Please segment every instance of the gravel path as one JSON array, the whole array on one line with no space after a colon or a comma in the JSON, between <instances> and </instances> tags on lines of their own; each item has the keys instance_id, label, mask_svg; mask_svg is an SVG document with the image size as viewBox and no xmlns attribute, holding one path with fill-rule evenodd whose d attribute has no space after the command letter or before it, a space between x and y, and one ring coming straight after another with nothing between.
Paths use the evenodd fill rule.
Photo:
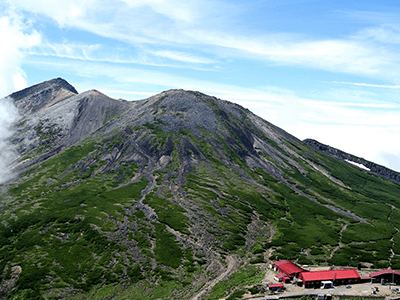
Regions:
<instances>
[{"instance_id":1,"label":"gravel path","mask_svg":"<svg viewBox=\"0 0 400 300\"><path fill-rule=\"evenodd\" d=\"M346 288L346 285L338 286L334 288L330 289L309 289L301 288L301 291L289 293L285 292L281 293L277 295L268 295L260 297L249 298L246 300L274 300L288 298L295 298L307 295L330 294L333 296L338 295L345 295L357 297L368 296L377 296L381 297L390 298L398 297L395 290L395 287L388 285L382 285L378 283L366 283L362 284L352 284L350 288ZM379 291L375 294L372 294L372 287L378 287Z\"/></svg>"},{"instance_id":2,"label":"gravel path","mask_svg":"<svg viewBox=\"0 0 400 300\"><path fill-rule=\"evenodd\" d=\"M235 259L232 255L226 257L227 261L227 269L221 274L216 278L206 283L195 295L190 298L190 300L199 300L203 294L211 290L215 285L223 280L228 277L234 269L236 269L237 265L237 261Z\"/></svg>"}]
</instances>

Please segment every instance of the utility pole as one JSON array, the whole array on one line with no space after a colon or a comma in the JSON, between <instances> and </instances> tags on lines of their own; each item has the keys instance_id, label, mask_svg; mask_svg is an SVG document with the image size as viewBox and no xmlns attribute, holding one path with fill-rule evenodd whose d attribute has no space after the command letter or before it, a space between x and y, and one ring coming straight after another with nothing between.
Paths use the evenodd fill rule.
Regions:
<instances>
[{"instance_id":1,"label":"utility pole","mask_svg":"<svg viewBox=\"0 0 400 300\"><path fill-rule=\"evenodd\" d=\"M392 283L389 287L389 289L391 289L391 285L394 284L394 270L392 270Z\"/></svg>"}]
</instances>

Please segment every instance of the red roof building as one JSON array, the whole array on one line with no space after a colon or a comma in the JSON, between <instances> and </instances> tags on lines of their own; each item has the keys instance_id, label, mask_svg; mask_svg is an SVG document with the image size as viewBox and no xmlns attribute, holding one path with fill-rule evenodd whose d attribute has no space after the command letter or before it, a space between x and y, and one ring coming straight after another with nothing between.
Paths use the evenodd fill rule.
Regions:
<instances>
[{"instance_id":1,"label":"red roof building","mask_svg":"<svg viewBox=\"0 0 400 300\"><path fill-rule=\"evenodd\" d=\"M280 284L268 284L268 289L272 291L282 291L284 288L284 284L282 283Z\"/></svg>"},{"instance_id":2,"label":"red roof building","mask_svg":"<svg viewBox=\"0 0 400 300\"><path fill-rule=\"evenodd\" d=\"M371 280L371 278L369 277L360 277L361 282L370 282Z\"/></svg>"},{"instance_id":3,"label":"red roof building","mask_svg":"<svg viewBox=\"0 0 400 300\"><path fill-rule=\"evenodd\" d=\"M398 271L393 270L389 269L385 269L387 270L383 270L376 272L370 273L370 275L369 275L372 280L372 282L394 283L399 284L400 282L400 272Z\"/></svg>"},{"instance_id":4,"label":"red roof building","mask_svg":"<svg viewBox=\"0 0 400 300\"><path fill-rule=\"evenodd\" d=\"M279 273L274 276L275 280L277 280L277 281L286 283L291 280L290 279L285 273Z\"/></svg>"},{"instance_id":5,"label":"red roof building","mask_svg":"<svg viewBox=\"0 0 400 300\"><path fill-rule=\"evenodd\" d=\"M271 264L271 268L272 266L275 270L285 274L288 278L298 277L300 273L304 272L306 271L295 264L288 260L281 260Z\"/></svg>"},{"instance_id":6,"label":"red roof building","mask_svg":"<svg viewBox=\"0 0 400 300\"><path fill-rule=\"evenodd\" d=\"M279 284L268 284L269 289L270 288L277 287L277 288L282 287L283 289L284 285L285 284L281 283Z\"/></svg>"},{"instance_id":7,"label":"red roof building","mask_svg":"<svg viewBox=\"0 0 400 300\"><path fill-rule=\"evenodd\" d=\"M346 269L342 270L331 270L323 271L303 272L299 275L299 279L303 281L303 287L316 287L320 286L322 281L332 281L334 285L354 283L360 282L360 276L356 269Z\"/></svg>"},{"instance_id":8,"label":"red roof building","mask_svg":"<svg viewBox=\"0 0 400 300\"><path fill-rule=\"evenodd\" d=\"M390 269L385 269L387 270L383 270L375 272L369 274L369 277L375 277L386 274L395 274L400 275L400 272L398 271L397 271Z\"/></svg>"}]
</instances>

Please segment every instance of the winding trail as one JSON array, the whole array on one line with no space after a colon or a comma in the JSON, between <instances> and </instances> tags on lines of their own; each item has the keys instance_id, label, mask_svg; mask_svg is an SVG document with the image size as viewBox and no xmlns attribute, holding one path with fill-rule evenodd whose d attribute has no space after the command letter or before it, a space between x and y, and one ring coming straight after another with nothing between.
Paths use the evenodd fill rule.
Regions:
<instances>
[{"instance_id":1,"label":"winding trail","mask_svg":"<svg viewBox=\"0 0 400 300\"><path fill-rule=\"evenodd\" d=\"M226 257L227 263L227 269L221 274L216 278L212 280L207 282L195 295L190 298L190 300L199 300L202 295L207 292L211 290L215 285L223 280L228 277L233 270L236 269L237 263L236 259L231 255L230 255Z\"/></svg>"},{"instance_id":2,"label":"winding trail","mask_svg":"<svg viewBox=\"0 0 400 300\"><path fill-rule=\"evenodd\" d=\"M328 258L332 259L336 251L343 247L342 240L342 236L344 231L347 229L348 224L345 220L345 223L341 230L339 234L339 241L338 246L335 247L330 254L330 257Z\"/></svg>"},{"instance_id":3,"label":"winding trail","mask_svg":"<svg viewBox=\"0 0 400 300\"><path fill-rule=\"evenodd\" d=\"M389 265L392 266L392 260L395 255L394 246L395 248L395 243L394 239L395 235L399 232L399 228L395 226L391 220L391 216L396 208L395 206L391 205L390 204L391 210L391 211L388 216L388 222L394 227L395 231L392 236L390 241L391 241L390 255L389 260Z\"/></svg>"}]
</instances>

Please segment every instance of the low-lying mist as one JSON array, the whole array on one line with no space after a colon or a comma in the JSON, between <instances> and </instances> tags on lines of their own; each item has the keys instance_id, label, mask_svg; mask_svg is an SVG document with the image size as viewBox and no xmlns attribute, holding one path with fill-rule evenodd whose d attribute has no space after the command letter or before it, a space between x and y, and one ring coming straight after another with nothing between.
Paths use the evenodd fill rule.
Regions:
<instances>
[{"instance_id":1,"label":"low-lying mist","mask_svg":"<svg viewBox=\"0 0 400 300\"><path fill-rule=\"evenodd\" d=\"M17 155L15 150L15 146L11 144L10 138L13 134L15 129L13 128L15 123L20 117L18 111L11 98L8 97L0 99L0 184L12 179L15 175L12 170L12 164L15 159Z\"/></svg>"}]
</instances>

